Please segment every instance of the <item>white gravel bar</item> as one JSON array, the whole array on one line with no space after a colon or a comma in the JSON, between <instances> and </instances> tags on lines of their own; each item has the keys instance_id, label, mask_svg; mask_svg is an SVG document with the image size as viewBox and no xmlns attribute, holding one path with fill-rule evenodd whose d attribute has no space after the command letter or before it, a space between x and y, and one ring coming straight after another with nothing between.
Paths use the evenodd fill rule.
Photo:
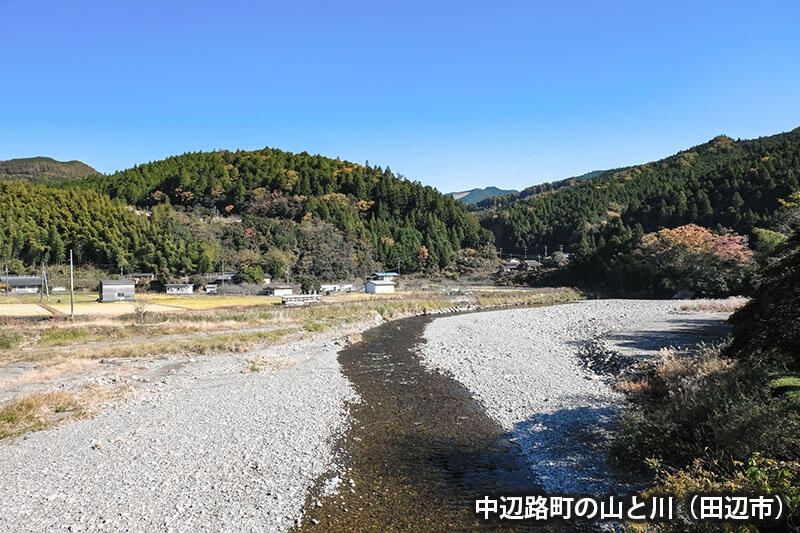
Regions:
<instances>
[{"instance_id":1,"label":"white gravel bar","mask_svg":"<svg viewBox=\"0 0 800 533\"><path fill-rule=\"evenodd\" d=\"M336 354L342 347L329 340L323 343L302 341L265 350L259 354L276 365L258 372L247 372L247 358L253 354L184 358L169 365L168 379L148 374L139 379L153 384L151 394L97 417L37 433L12 443L0 443L0 531L126 530L131 531L287 531L300 515L310 485L332 465L334 443L347 424L346 402L357 401L355 392L340 372Z\"/></svg>"},{"instance_id":2,"label":"white gravel bar","mask_svg":"<svg viewBox=\"0 0 800 533\"><path fill-rule=\"evenodd\" d=\"M691 344L703 338L704 331L715 328L718 334L727 313L675 313L683 302L654 300L591 300L572 304L467 314L435 319L427 326L421 352L425 365L453 376L483 402L488 414L500 423L520 446L540 484L548 493L601 494L620 491L620 487L605 460L608 442L626 398L614 390L607 380L581 366L576 353L583 342L601 337L611 349L649 357L662 346Z\"/></svg>"}]
</instances>

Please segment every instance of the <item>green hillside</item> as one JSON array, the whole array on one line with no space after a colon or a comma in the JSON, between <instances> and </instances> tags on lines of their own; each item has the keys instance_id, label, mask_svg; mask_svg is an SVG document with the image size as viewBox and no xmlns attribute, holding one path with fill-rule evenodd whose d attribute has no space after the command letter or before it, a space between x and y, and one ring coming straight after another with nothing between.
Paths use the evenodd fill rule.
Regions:
<instances>
[{"instance_id":1,"label":"green hillside","mask_svg":"<svg viewBox=\"0 0 800 533\"><path fill-rule=\"evenodd\" d=\"M524 246L530 251L562 245L573 254L573 274L601 282L624 283L631 274L624 266L642 234L693 223L720 232L730 230L753 237L762 228L773 229L778 223L779 199L786 198L800 187L800 127L790 132L752 140L736 140L723 136L656 162L608 171L573 185L539 193L496 209L485 209L481 214L483 225L495 234L497 245L512 251Z\"/></svg>"},{"instance_id":2,"label":"green hillside","mask_svg":"<svg viewBox=\"0 0 800 533\"><path fill-rule=\"evenodd\" d=\"M590 235L617 218L628 228L638 224L645 231L694 223L708 227L724 226L748 235L755 226L769 225L780 198L789 196L797 188L800 171L800 127L790 132L753 140L737 141L724 136L656 162L608 171L570 187L558 189L548 194L532 195L487 215L483 220L484 226L494 231L499 245L533 247L539 245L577 244L586 234Z\"/></svg>"},{"instance_id":3,"label":"green hillside","mask_svg":"<svg viewBox=\"0 0 800 533\"><path fill-rule=\"evenodd\" d=\"M14 183L0 184L0 202L11 207L0 214L0 260L13 261L16 266L63 262L65 249L76 247L76 260L113 271L124 265L131 269L157 272L162 278L201 273L221 268L222 260L231 268L245 266L255 279L259 269L277 278L300 280L305 277L329 280L357 278L382 264L406 272L435 272L452 264L461 248L485 248L492 236L464 206L428 187L397 177L391 171L303 153L295 154L273 149L253 151L192 153L152 162L107 176L97 175L56 187Z\"/></svg>"},{"instance_id":4,"label":"green hillside","mask_svg":"<svg viewBox=\"0 0 800 533\"><path fill-rule=\"evenodd\" d=\"M518 191L500 189L493 186L484 188L477 188L465 191L447 193L447 195L465 204L474 204L495 196L511 194Z\"/></svg>"},{"instance_id":5,"label":"green hillside","mask_svg":"<svg viewBox=\"0 0 800 533\"><path fill-rule=\"evenodd\" d=\"M24 181L34 183L48 183L81 178L100 174L96 170L80 161L61 162L47 157L32 157L0 161L0 180L9 181Z\"/></svg>"}]
</instances>

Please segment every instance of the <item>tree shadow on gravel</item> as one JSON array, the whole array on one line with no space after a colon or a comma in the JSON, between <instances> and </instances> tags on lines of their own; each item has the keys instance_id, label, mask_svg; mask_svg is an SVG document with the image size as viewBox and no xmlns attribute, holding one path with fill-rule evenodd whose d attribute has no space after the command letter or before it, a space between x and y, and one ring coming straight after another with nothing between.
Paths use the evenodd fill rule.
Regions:
<instances>
[{"instance_id":1,"label":"tree shadow on gravel","mask_svg":"<svg viewBox=\"0 0 800 533\"><path fill-rule=\"evenodd\" d=\"M619 495L629 494L647 481L625 478L607 463L607 453L619 422L620 409L609 406L585 406L559 410L552 413L542 413L516 425L513 431L513 438L523 449L537 479L547 492L557 494L564 493L599 496L610 494ZM592 398L577 397L575 402L590 403Z\"/></svg>"}]
</instances>

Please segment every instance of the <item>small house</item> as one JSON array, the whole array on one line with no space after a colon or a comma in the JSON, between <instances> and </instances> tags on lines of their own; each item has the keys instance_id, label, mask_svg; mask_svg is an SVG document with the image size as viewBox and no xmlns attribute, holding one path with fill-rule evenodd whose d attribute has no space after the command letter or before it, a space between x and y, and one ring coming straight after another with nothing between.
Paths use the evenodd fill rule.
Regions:
<instances>
[{"instance_id":1,"label":"small house","mask_svg":"<svg viewBox=\"0 0 800 533\"><path fill-rule=\"evenodd\" d=\"M395 291L395 283L391 281L381 280L369 280L365 285L365 292L375 294L394 293Z\"/></svg>"},{"instance_id":2,"label":"small house","mask_svg":"<svg viewBox=\"0 0 800 533\"><path fill-rule=\"evenodd\" d=\"M236 281L237 273L224 272L213 277L213 283L219 285L225 283L231 284Z\"/></svg>"},{"instance_id":3,"label":"small house","mask_svg":"<svg viewBox=\"0 0 800 533\"><path fill-rule=\"evenodd\" d=\"M276 296L288 296L293 294L293 287L286 285L270 285L265 287L262 292L267 295Z\"/></svg>"},{"instance_id":4,"label":"small house","mask_svg":"<svg viewBox=\"0 0 800 533\"><path fill-rule=\"evenodd\" d=\"M400 274L393 272L377 272L372 275L371 279L375 280L386 281L394 281Z\"/></svg>"},{"instance_id":5,"label":"small house","mask_svg":"<svg viewBox=\"0 0 800 533\"><path fill-rule=\"evenodd\" d=\"M135 301L135 282L131 279L124 279L122 280L103 280L100 282L99 299L100 302L131 302Z\"/></svg>"},{"instance_id":6,"label":"small house","mask_svg":"<svg viewBox=\"0 0 800 533\"><path fill-rule=\"evenodd\" d=\"M206 294L217 294L217 284L206 284L204 289Z\"/></svg>"},{"instance_id":7,"label":"small house","mask_svg":"<svg viewBox=\"0 0 800 533\"><path fill-rule=\"evenodd\" d=\"M166 293L173 295L184 295L193 294L193 285L190 283L181 283L177 284L166 284Z\"/></svg>"},{"instance_id":8,"label":"small house","mask_svg":"<svg viewBox=\"0 0 800 533\"><path fill-rule=\"evenodd\" d=\"M39 293L42 287L42 278L35 276L20 276L12 275L10 276L0 276L0 284L4 285L7 292L20 293Z\"/></svg>"}]
</instances>

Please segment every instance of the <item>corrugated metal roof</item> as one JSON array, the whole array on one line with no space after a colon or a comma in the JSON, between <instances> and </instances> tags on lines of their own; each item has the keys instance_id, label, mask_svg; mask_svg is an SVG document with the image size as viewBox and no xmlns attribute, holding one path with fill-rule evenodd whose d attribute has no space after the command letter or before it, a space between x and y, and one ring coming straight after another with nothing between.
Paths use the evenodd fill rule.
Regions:
<instances>
[{"instance_id":1,"label":"corrugated metal roof","mask_svg":"<svg viewBox=\"0 0 800 533\"><path fill-rule=\"evenodd\" d=\"M101 285L108 286L134 286L133 280L101 280Z\"/></svg>"},{"instance_id":2,"label":"corrugated metal roof","mask_svg":"<svg viewBox=\"0 0 800 533\"><path fill-rule=\"evenodd\" d=\"M382 280L371 280L366 283L371 283L375 285L380 285L384 286L391 285L395 285L395 283L390 281Z\"/></svg>"},{"instance_id":3,"label":"corrugated metal roof","mask_svg":"<svg viewBox=\"0 0 800 533\"><path fill-rule=\"evenodd\" d=\"M42 281L40 277L32 276L0 276L0 282L5 283L11 287L18 286L42 286Z\"/></svg>"}]
</instances>

